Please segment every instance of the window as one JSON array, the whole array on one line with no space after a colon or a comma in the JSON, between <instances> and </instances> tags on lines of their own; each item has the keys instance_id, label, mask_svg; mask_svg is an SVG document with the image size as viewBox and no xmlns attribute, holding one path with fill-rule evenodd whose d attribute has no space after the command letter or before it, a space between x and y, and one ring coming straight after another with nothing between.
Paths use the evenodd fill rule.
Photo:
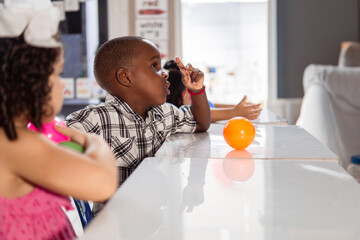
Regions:
<instances>
[{"instance_id":1,"label":"window","mask_svg":"<svg viewBox=\"0 0 360 240\"><path fill-rule=\"evenodd\" d=\"M241 100L244 95L248 95L248 100L255 103L267 100L268 86L268 4L266 0L221 1L197 0L182 0L182 28L183 58L185 63L189 62L204 71L207 88L208 99L214 103L229 104L236 104Z\"/></svg>"}]
</instances>

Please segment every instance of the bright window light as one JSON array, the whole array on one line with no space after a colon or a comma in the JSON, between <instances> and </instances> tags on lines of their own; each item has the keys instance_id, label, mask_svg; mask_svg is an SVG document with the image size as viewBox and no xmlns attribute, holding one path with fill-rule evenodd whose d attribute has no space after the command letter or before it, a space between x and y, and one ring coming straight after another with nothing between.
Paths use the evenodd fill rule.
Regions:
<instances>
[{"instance_id":1,"label":"bright window light","mask_svg":"<svg viewBox=\"0 0 360 240\"><path fill-rule=\"evenodd\" d=\"M249 100L255 103L260 102L266 103L268 88L268 20L267 15L268 9L268 5L267 1L238 1L182 0L182 34L183 60L192 64L205 72L205 83L207 86L208 99L214 103L225 104L235 104L239 102L245 94Z\"/></svg>"},{"instance_id":2,"label":"bright window light","mask_svg":"<svg viewBox=\"0 0 360 240\"><path fill-rule=\"evenodd\" d=\"M267 0L182 0L183 3L226 3L235 2L248 3L263 2L267 2Z\"/></svg>"}]
</instances>

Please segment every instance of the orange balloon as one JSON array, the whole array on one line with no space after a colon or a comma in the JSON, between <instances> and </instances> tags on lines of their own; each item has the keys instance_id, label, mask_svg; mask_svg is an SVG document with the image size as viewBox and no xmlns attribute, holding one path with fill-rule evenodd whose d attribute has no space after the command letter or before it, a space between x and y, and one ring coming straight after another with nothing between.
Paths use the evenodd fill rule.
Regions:
<instances>
[{"instance_id":1,"label":"orange balloon","mask_svg":"<svg viewBox=\"0 0 360 240\"><path fill-rule=\"evenodd\" d=\"M228 145L229 145L234 148L239 150L244 149L250 145L253 141L255 137L255 128L253 124L247 119L243 117L237 117L230 119L225 125L223 130L223 134L224 138Z\"/></svg>"}]
</instances>

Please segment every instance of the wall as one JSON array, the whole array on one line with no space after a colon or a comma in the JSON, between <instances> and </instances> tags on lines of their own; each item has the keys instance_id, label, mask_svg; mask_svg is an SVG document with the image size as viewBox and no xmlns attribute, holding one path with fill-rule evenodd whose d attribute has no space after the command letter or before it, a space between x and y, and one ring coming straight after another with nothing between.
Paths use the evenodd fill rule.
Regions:
<instances>
[{"instance_id":1,"label":"wall","mask_svg":"<svg viewBox=\"0 0 360 240\"><path fill-rule=\"evenodd\" d=\"M341 41L359 41L358 12L358 0L277 0L276 6L277 43L277 94L278 98L301 98L303 94L302 80L303 72L306 66L311 63L333 65L337 65Z\"/></svg>"}]
</instances>

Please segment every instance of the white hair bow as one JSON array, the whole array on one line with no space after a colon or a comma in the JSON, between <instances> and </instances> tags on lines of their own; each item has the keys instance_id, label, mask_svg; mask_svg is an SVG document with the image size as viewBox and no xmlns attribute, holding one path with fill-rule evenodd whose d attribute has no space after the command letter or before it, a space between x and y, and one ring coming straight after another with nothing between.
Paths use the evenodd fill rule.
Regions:
<instances>
[{"instance_id":1,"label":"white hair bow","mask_svg":"<svg viewBox=\"0 0 360 240\"><path fill-rule=\"evenodd\" d=\"M49 48L58 47L62 44L54 39L54 35L58 32L58 28L60 20L60 15L59 10L51 5L50 0L13 0L9 1L5 1L4 7L0 7L0 38L9 37L16 37L24 33L24 40L30 45L38 47L44 47Z\"/></svg>"}]
</instances>

